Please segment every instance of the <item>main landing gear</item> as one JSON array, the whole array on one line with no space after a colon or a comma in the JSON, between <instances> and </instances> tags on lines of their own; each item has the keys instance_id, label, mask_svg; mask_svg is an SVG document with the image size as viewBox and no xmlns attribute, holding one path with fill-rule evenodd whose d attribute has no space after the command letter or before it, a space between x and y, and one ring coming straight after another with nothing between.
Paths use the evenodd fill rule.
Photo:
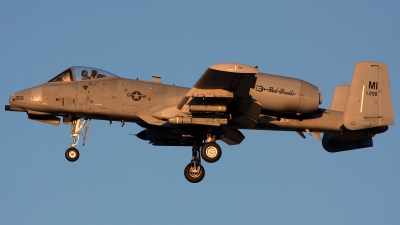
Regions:
<instances>
[{"instance_id":1,"label":"main landing gear","mask_svg":"<svg viewBox=\"0 0 400 225\"><path fill-rule=\"evenodd\" d=\"M215 142L204 143L201 149L201 155L204 160L209 163L213 163L218 161L220 159L222 152L220 146Z\"/></svg>"},{"instance_id":2,"label":"main landing gear","mask_svg":"<svg viewBox=\"0 0 400 225\"><path fill-rule=\"evenodd\" d=\"M71 133L71 137L73 140L72 144L71 142L71 147L66 150L65 155L66 159L71 162L75 162L79 157L79 152L76 148L76 147L79 142L79 138L81 134L80 131L81 131L87 122L88 121L89 121L88 125L86 127L85 134L82 134L84 136L83 145L85 144L88 131L88 130L90 126L90 120L84 118L81 123L81 119L77 119L72 121L72 124L70 132Z\"/></svg>"},{"instance_id":3,"label":"main landing gear","mask_svg":"<svg viewBox=\"0 0 400 225\"><path fill-rule=\"evenodd\" d=\"M192 149L192 155L191 162L185 167L184 171L184 175L187 180L192 183L197 183L201 181L204 177L205 176L205 172L204 168L201 164L201 159L202 158L207 162L212 163L217 162L220 158L222 154L222 151L219 145L214 141L204 143L201 147L195 144Z\"/></svg>"},{"instance_id":4,"label":"main landing gear","mask_svg":"<svg viewBox=\"0 0 400 225\"><path fill-rule=\"evenodd\" d=\"M205 171L203 166L201 164L201 159L199 156L199 146L194 145L192 149L192 155L191 162L185 167L184 172L185 178L190 182L195 183L199 182L203 179L205 175Z\"/></svg>"}]
</instances>

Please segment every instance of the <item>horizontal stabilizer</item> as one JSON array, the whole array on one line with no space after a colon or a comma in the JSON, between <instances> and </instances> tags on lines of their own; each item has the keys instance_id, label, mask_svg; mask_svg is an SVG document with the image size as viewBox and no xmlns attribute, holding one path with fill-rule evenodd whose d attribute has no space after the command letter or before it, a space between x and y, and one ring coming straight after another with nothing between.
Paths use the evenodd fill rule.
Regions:
<instances>
[{"instance_id":1,"label":"horizontal stabilizer","mask_svg":"<svg viewBox=\"0 0 400 225\"><path fill-rule=\"evenodd\" d=\"M389 126L380 126L382 127L371 128L358 131L352 131L337 133L333 133L325 132L322 140L322 144L325 150L329 152L338 152L356 149L362 148L373 147L373 142L372 138L376 135L387 131Z\"/></svg>"},{"instance_id":2,"label":"horizontal stabilizer","mask_svg":"<svg viewBox=\"0 0 400 225\"><path fill-rule=\"evenodd\" d=\"M336 133L324 133L323 137L322 144L325 150L332 153L363 148L372 147L373 145L372 136L367 135L367 136L351 133L342 133L344 134Z\"/></svg>"}]
</instances>

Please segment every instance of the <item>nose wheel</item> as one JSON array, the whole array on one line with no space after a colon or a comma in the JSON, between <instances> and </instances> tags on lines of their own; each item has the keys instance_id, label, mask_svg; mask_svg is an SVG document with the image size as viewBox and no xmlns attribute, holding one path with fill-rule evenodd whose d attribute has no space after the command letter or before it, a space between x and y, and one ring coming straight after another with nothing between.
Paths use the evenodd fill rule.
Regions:
<instances>
[{"instance_id":1,"label":"nose wheel","mask_svg":"<svg viewBox=\"0 0 400 225\"><path fill-rule=\"evenodd\" d=\"M65 156L67 160L71 162L76 162L74 161L78 160L79 156L79 151L75 148L68 148L65 153Z\"/></svg>"},{"instance_id":2,"label":"nose wheel","mask_svg":"<svg viewBox=\"0 0 400 225\"><path fill-rule=\"evenodd\" d=\"M73 141L71 144L71 147L66 150L65 155L66 159L71 162L75 162L79 157L79 151L75 148L78 144L80 135L83 135L84 139L83 141L83 145L85 144L88 131L90 124L90 118L89 120L85 118L81 122L81 119L77 119L73 120L71 124L72 124L70 132L71 133L71 137ZM89 123L86 127L85 133L81 134L80 132L84 127L87 121L89 121Z\"/></svg>"}]
</instances>

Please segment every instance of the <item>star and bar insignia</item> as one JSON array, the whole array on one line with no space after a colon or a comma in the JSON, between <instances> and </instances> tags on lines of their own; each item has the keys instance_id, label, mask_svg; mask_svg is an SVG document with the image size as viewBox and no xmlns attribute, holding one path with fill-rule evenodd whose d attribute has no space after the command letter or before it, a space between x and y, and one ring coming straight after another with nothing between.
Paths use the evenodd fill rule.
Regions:
<instances>
[{"instance_id":1,"label":"star and bar insignia","mask_svg":"<svg viewBox=\"0 0 400 225\"><path fill-rule=\"evenodd\" d=\"M128 93L127 96L127 97L131 97L134 101L138 101L142 99L142 98L146 98L146 95L141 94L139 91L133 91L132 93Z\"/></svg>"}]
</instances>

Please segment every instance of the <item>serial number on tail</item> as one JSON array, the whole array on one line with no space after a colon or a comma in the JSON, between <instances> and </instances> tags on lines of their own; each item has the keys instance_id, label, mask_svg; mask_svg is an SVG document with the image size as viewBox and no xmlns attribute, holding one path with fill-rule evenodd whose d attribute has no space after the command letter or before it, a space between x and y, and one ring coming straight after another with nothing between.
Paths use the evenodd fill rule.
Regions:
<instances>
[{"instance_id":1,"label":"serial number on tail","mask_svg":"<svg viewBox=\"0 0 400 225\"><path fill-rule=\"evenodd\" d=\"M365 95L370 96L378 96L378 92L374 91L366 91Z\"/></svg>"}]
</instances>

